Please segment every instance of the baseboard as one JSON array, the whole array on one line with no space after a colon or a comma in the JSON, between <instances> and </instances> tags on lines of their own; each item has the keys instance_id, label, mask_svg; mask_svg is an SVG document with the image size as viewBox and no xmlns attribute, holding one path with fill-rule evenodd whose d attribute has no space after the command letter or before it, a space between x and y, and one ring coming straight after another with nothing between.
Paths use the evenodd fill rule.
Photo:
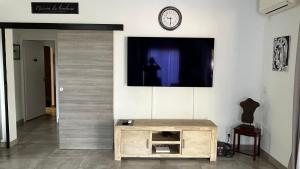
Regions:
<instances>
[{"instance_id":1,"label":"baseboard","mask_svg":"<svg viewBox=\"0 0 300 169\"><path fill-rule=\"evenodd\" d=\"M10 147L12 147L18 144L17 138L16 140L11 141L10 143ZM4 142L0 142L0 148L6 148L6 143Z\"/></svg>"},{"instance_id":2,"label":"baseboard","mask_svg":"<svg viewBox=\"0 0 300 169\"><path fill-rule=\"evenodd\" d=\"M266 160L278 169L287 169L287 167L286 167L273 157L262 149L261 149L260 153L262 158L264 158ZM253 145L241 145L240 148L242 150L251 150L253 149Z\"/></svg>"},{"instance_id":3,"label":"baseboard","mask_svg":"<svg viewBox=\"0 0 300 169\"><path fill-rule=\"evenodd\" d=\"M34 120L39 118L43 116L44 116L48 115L46 113L42 113L36 116L31 118L32 119L26 120L26 122Z\"/></svg>"},{"instance_id":4,"label":"baseboard","mask_svg":"<svg viewBox=\"0 0 300 169\"><path fill-rule=\"evenodd\" d=\"M24 119L21 119L17 121L17 127L19 127L23 125L24 123Z\"/></svg>"},{"instance_id":5,"label":"baseboard","mask_svg":"<svg viewBox=\"0 0 300 169\"><path fill-rule=\"evenodd\" d=\"M273 157L269 154L263 150L261 148L261 154L262 158L263 158L265 159L277 168L280 169L287 169L287 167L286 167Z\"/></svg>"}]
</instances>

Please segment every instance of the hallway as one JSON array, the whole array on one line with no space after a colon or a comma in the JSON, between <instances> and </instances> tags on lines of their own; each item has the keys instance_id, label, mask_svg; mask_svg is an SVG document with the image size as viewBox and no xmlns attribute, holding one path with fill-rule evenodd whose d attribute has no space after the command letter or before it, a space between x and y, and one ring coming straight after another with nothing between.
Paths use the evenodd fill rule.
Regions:
<instances>
[{"instance_id":1,"label":"hallway","mask_svg":"<svg viewBox=\"0 0 300 169\"><path fill-rule=\"evenodd\" d=\"M32 144L49 145L58 146L58 127L56 121L56 117L54 117L49 115L45 115L40 117L33 120L27 122L18 128L18 143L22 145L25 144Z\"/></svg>"}]
</instances>

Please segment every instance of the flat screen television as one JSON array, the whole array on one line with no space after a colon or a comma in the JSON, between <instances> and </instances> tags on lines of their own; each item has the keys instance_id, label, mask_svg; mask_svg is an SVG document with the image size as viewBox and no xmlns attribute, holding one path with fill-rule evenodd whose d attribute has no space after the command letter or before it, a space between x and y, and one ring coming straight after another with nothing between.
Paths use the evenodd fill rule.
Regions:
<instances>
[{"instance_id":1,"label":"flat screen television","mask_svg":"<svg viewBox=\"0 0 300 169\"><path fill-rule=\"evenodd\" d=\"M214 42L214 38L178 38L156 37L128 37L127 46L128 44L127 53L127 86L157 86L180 87L212 87L213 83L213 64Z\"/></svg>"}]
</instances>

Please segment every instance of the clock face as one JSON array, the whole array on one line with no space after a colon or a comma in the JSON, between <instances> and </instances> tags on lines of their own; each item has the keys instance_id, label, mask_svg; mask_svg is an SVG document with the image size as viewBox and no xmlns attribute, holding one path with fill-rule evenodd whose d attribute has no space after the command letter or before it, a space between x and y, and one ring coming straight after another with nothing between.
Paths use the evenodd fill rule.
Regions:
<instances>
[{"instance_id":1,"label":"clock face","mask_svg":"<svg viewBox=\"0 0 300 169\"><path fill-rule=\"evenodd\" d=\"M180 26L182 20L182 16L180 12L177 8L173 7L167 7L163 9L162 10L159 15L159 22L162 27L167 30L174 30L178 27Z\"/></svg>"}]
</instances>

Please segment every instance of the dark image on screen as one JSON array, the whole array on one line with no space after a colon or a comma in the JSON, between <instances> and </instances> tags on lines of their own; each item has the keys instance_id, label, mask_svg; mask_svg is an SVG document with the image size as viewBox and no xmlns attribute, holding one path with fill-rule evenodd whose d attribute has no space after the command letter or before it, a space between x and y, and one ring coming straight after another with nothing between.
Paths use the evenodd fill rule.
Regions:
<instances>
[{"instance_id":1,"label":"dark image on screen","mask_svg":"<svg viewBox=\"0 0 300 169\"><path fill-rule=\"evenodd\" d=\"M213 67L212 69L213 62L214 42L214 38L165 38L143 37L128 37L127 72L127 82L128 86L162 86L185 87L212 87L213 75Z\"/></svg>"}]
</instances>

